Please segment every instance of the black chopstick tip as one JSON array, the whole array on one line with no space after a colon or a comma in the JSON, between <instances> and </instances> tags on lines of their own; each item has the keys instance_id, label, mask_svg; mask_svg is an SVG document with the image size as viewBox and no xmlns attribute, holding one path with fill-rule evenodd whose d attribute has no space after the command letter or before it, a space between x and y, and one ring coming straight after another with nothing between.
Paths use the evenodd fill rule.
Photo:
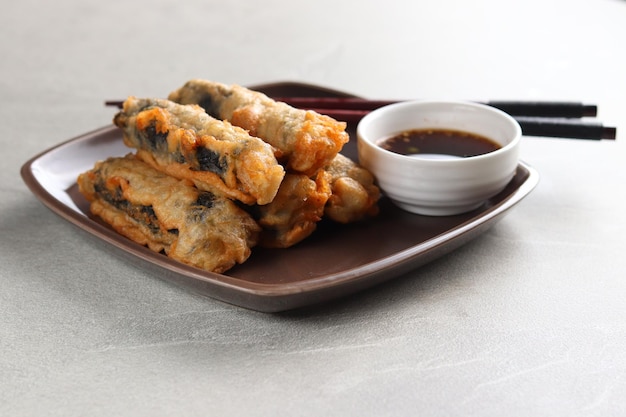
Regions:
<instances>
[{"instance_id":1,"label":"black chopstick tip","mask_svg":"<svg viewBox=\"0 0 626 417\"><path fill-rule=\"evenodd\" d=\"M123 101L117 100L109 100L105 101L105 106L108 106L122 108L123 106Z\"/></svg>"},{"instance_id":2,"label":"black chopstick tip","mask_svg":"<svg viewBox=\"0 0 626 417\"><path fill-rule=\"evenodd\" d=\"M598 110L597 105L587 104L583 104L582 107L582 117L595 117L597 116L597 112Z\"/></svg>"},{"instance_id":3,"label":"black chopstick tip","mask_svg":"<svg viewBox=\"0 0 626 417\"><path fill-rule=\"evenodd\" d=\"M604 127L603 130L602 135L602 139L612 140L616 140L617 127Z\"/></svg>"}]
</instances>

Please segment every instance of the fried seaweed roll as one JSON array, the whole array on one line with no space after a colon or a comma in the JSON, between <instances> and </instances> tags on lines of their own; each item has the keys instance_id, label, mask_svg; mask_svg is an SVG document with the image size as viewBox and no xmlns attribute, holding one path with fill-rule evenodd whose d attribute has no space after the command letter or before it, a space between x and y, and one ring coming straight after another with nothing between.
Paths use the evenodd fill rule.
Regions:
<instances>
[{"instance_id":1,"label":"fried seaweed roll","mask_svg":"<svg viewBox=\"0 0 626 417\"><path fill-rule=\"evenodd\" d=\"M350 223L374 216L378 213L379 209L377 203L380 197L380 189L375 185L373 175L367 170L342 154L338 154L326 169L330 177L329 181L332 193L327 202L324 212L324 216L340 223Z\"/></svg>"},{"instance_id":2,"label":"fried seaweed roll","mask_svg":"<svg viewBox=\"0 0 626 417\"><path fill-rule=\"evenodd\" d=\"M339 223L351 223L375 216L379 210L377 202L380 197L380 190L374 183L374 179L371 173L343 155L339 153L328 166L311 178L303 174L287 173L275 198L270 204L255 207L250 211L262 229L259 245L264 247L285 248L295 245L310 235L316 230L318 222L324 217Z\"/></svg>"},{"instance_id":3,"label":"fried seaweed roll","mask_svg":"<svg viewBox=\"0 0 626 417\"><path fill-rule=\"evenodd\" d=\"M255 218L262 229L259 245L264 247L275 248L286 248L294 245L311 235L316 228L324 213L324 207L331 193L327 175L325 171L319 171L315 178L310 178L306 175L287 173L273 202L263 206L259 206L252 210Z\"/></svg>"},{"instance_id":4,"label":"fried seaweed roll","mask_svg":"<svg viewBox=\"0 0 626 417\"><path fill-rule=\"evenodd\" d=\"M276 148L279 161L289 170L311 176L331 162L349 138L345 130L346 124L315 112L297 109L281 102L276 101L261 93L236 85L229 85L198 79L188 81L184 86L168 95L170 100L183 104L198 104L209 114L216 118L226 120L249 131L251 135L259 137Z\"/></svg>"},{"instance_id":5,"label":"fried seaweed roll","mask_svg":"<svg viewBox=\"0 0 626 417\"><path fill-rule=\"evenodd\" d=\"M123 108L114 118L114 124L122 129L124 141L127 146L138 149L138 157L155 168L179 179L189 179L200 189L221 194L248 204L266 204L272 201L284 176L284 169L276 159L272 147L260 139L252 136L243 129L209 116L201 107L190 105L182 105L163 99L140 99L130 96L124 103Z\"/></svg>"},{"instance_id":6,"label":"fried seaweed roll","mask_svg":"<svg viewBox=\"0 0 626 417\"><path fill-rule=\"evenodd\" d=\"M90 203L90 210L119 233L138 243L158 252L162 251L173 259L202 269L219 273L227 270L237 263L243 263L250 255L252 246L256 245L260 229L251 216L230 200L196 188L189 181L176 179L160 172L139 160L133 154L122 158L112 158L97 163L93 169L80 175L78 179L79 190Z\"/></svg>"}]
</instances>

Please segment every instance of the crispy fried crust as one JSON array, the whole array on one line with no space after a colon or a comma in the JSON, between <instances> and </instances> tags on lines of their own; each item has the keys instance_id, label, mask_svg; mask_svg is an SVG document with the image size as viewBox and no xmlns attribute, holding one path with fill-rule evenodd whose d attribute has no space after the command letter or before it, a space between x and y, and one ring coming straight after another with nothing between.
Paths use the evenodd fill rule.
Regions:
<instances>
[{"instance_id":1,"label":"crispy fried crust","mask_svg":"<svg viewBox=\"0 0 626 417\"><path fill-rule=\"evenodd\" d=\"M331 162L349 138L345 130L346 124L315 112L296 109L284 103L275 101L263 94L237 85L229 85L198 79L188 81L184 86L169 94L169 99L182 104L197 104L204 108L206 112L216 118L229 120L233 124L249 131L251 135L260 137L278 150L277 157L291 171L311 176Z\"/></svg>"},{"instance_id":2,"label":"crispy fried crust","mask_svg":"<svg viewBox=\"0 0 626 417\"><path fill-rule=\"evenodd\" d=\"M302 174L287 173L274 201L267 205L251 210L262 229L259 246L278 248L285 248L295 245L313 233L322 217L341 223L351 223L375 216L379 210L377 203L380 197L379 188L375 185L373 176L365 169L343 155L338 154L324 170L320 170L314 179Z\"/></svg>"},{"instance_id":3,"label":"crispy fried crust","mask_svg":"<svg viewBox=\"0 0 626 417\"><path fill-rule=\"evenodd\" d=\"M199 107L182 105L161 99L139 99L130 96L124 103L123 109L114 117L114 124L123 129L125 145L138 149L137 156L153 167L179 179L189 179L200 189L222 194L248 204L266 204L272 201L284 176L284 169L277 161L270 145L255 137L250 136L245 130L210 116Z\"/></svg>"},{"instance_id":4,"label":"crispy fried crust","mask_svg":"<svg viewBox=\"0 0 626 417\"><path fill-rule=\"evenodd\" d=\"M267 205L257 207L255 211L255 217L262 229L259 246L274 248L285 248L295 245L313 233L324 212L324 207L331 194L328 175L325 171L321 171L312 179L305 175L287 173L274 201Z\"/></svg>"},{"instance_id":5,"label":"crispy fried crust","mask_svg":"<svg viewBox=\"0 0 626 417\"><path fill-rule=\"evenodd\" d=\"M119 233L140 244L148 246L153 251L164 252L173 259L206 270L220 273L229 269L237 263L243 263L250 255L251 249L257 242L260 228L249 215L230 200L196 188L188 181L175 179L152 168L132 155L121 158L112 158L97 163L93 169L80 175L78 179L79 190L90 203L91 212L101 218Z\"/></svg>"},{"instance_id":6,"label":"crispy fried crust","mask_svg":"<svg viewBox=\"0 0 626 417\"><path fill-rule=\"evenodd\" d=\"M358 221L378 214L379 209L377 203L380 197L380 191L374 182L374 178L371 173L343 155L338 154L326 169L330 177L330 183L332 194L328 200L324 212L325 216L337 222L346 223Z\"/></svg>"}]
</instances>

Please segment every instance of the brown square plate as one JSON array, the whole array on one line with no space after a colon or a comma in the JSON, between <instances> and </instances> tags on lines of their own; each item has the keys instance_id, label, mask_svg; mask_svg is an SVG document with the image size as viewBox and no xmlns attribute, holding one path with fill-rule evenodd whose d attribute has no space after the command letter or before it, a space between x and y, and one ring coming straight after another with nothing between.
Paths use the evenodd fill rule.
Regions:
<instances>
[{"instance_id":1,"label":"brown square plate","mask_svg":"<svg viewBox=\"0 0 626 417\"><path fill-rule=\"evenodd\" d=\"M383 197L379 216L367 222L345 225L322 221L314 234L296 246L286 249L269 249L255 248L247 262L221 274L212 273L182 264L130 241L90 215L88 204L77 189L76 179L79 174L91 168L96 161L112 156L122 156L132 151L122 144L120 129L110 125L69 140L41 153L25 163L20 171L24 181L37 198L52 211L97 239L117 249L118 253L148 269L156 276L175 282L204 295L243 307L266 312L276 312L305 306L344 296L389 280L458 248L491 227L506 213L532 191L538 181L538 172L521 161L515 176L504 190L473 212L453 216L433 217L411 214L398 209ZM302 83L283 82L250 87L272 96L350 96L345 93ZM348 126L351 139L341 152L356 160L355 125Z\"/></svg>"}]
</instances>

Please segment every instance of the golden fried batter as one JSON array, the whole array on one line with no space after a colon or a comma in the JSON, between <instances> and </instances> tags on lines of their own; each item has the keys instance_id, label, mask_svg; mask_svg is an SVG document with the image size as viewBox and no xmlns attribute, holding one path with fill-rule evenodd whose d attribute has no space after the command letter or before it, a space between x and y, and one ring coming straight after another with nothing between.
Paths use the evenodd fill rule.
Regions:
<instances>
[{"instance_id":1,"label":"golden fried batter","mask_svg":"<svg viewBox=\"0 0 626 417\"><path fill-rule=\"evenodd\" d=\"M345 131L346 124L315 112L297 109L284 103L275 101L263 94L237 85L232 86L200 79L189 80L184 86L169 94L169 99L182 104L197 104L204 108L206 112L216 118L229 120L233 124L249 131L251 135L261 138L278 150L277 156L283 165L289 170L311 176L330 163L348 140L348 135Z\"/></svg>"},{"instance_id":2,"label":"golden fried batter","mask_svg":"<svg viewBox=\"0 0 626 417\"><path fill-rule=\"evenodd\" d=\"M206 191L216 192L241 201L247 204L266 204L272 201L284 176L284 169L276 160L272 147L258 138L250 136L246 131L227 122L215 119L204 112L200 107L191 105L181 105L164 99L139 99L130 96L124 103L123 109L114 117L114 124L123 129L125 145L138 149L137 156L153 167L179 179L189 179L199 188Z\"/></svg>"},{"instance_id":3,"label":"golden fried batter","mask_svg":"<svg viewBox=\"0 0 626 417\"><path fill-rule=\"evenodd\" d=\"M140 244L148 246L153 251L164 252L173 259L206 270L221 273L238 263L243 263L250 255L251 249L257 242L260 228L249 215L230 200L196 188L188 181L175 179L154 169L131 154L123 158L113 158L97 163L93 169L80 175L78 179L79 190L90 203L90 211L101 218L119 233Z\"/></svg>"},{"instance_id":4,"label":"golden fried batter","mask_svg":"<svg viewBox=\"0 0 626 417\"><path fill-rule=\"evenodd\" d=\"M320 170L314 179L302 174L287 173L273 202L251 210L262 229L259 246L278 248L290 247L312 234L322 217L341 223L349 223L375 216L378 212L377 202L380 196L379 188L375 185L373 176L365 169L339 153L325 170Z\"/></svg>"},{"instance_id":5,"label":"golden fried batter","mask_svg":"<svg viewBox=\"0 0 626 417\"><path fill-rule=\"evenodd\" d=\"M326 169L330 177L330 182L332 193L326 205L324 213L328 218L341 223L348 223L361 220L376 215L379 210L377 202L380 197L380 190L374 183L374 178L371 173L343 155L338 154Z\"/></svg>"},{"instance_id":6,"label":"golden fried batter","mask_svg":"<svg viewBox=\"0 0 626 417\"><path fill-rule=\"evenodd\" d=\"M294 174L288 173L285 177L273 202L267 205L259 206L254 210L257 221L262 228L260 246L275 248L285 248L294 245L310 235L316 228L317 223L321 220L325 205L330 195L330 187L328 181L328 175L323 171L319 171L314 180L303 174Z\"/></svg>"}]
</instances>

